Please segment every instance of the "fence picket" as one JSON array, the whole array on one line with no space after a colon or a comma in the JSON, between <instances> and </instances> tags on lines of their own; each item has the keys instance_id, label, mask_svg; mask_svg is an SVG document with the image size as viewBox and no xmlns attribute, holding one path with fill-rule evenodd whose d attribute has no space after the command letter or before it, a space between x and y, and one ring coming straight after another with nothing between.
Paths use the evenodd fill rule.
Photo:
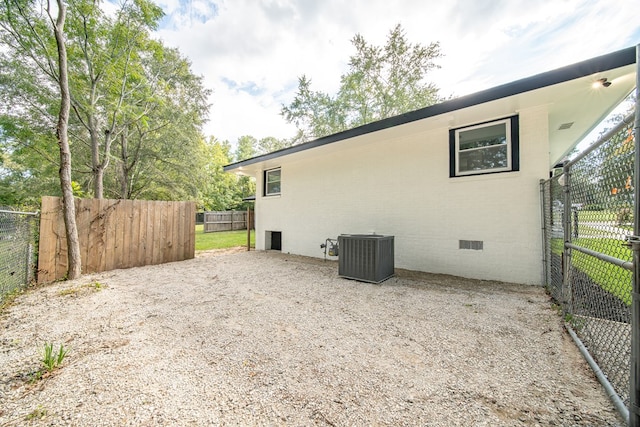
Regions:
<instances>
[{"instance_id":1,"label":"fence picket","mask_svg":"<svg viewBox=\"0 0 640 427\"><path fill-rule=\"evenodd\" d=\"M108 271L116 268L115 256L115 252L117 249L117 242L116 238L117 230L117 220L114 214L117 205L119 201L115 200L106 200L104 212L105 216L105 270Z\"/></svg>"},{"instance_id":2,"label":"fence picket","mask_svg":"<svg viewBox=\"0 0 640 427\"><path fill-rule=\"evenodd\" d=\"M58 261L53 269L56 279L65 277L68 269L68 260L66 238L66 227L64 223L62 200L62 198L57 205L56 212L57 216L55 220L55 234L57 238L56 243L56 258Z\"/></svg>"},{"instance_id":3,"label":"fence picket","mask_svg":"<svg viewBox=\"0 0 640 427\"><path fill-rule=\"evenodd\" d=\"M98 210L96 213L98 220L97 243L93 253L95 253L98 260L98 271L107 271L107 209L109 205L109 200L101 199L98 202Z\"/></svg>"},{"instance_id":4,"label":"fence picket","mask_svg":"<svg viewBox=\"0 0 640 427\"><path fill-rule=\"evenodd\" d=\"M185 231L185 235L188 234L188 243L185 247L184 259L191 259L195 257L195 226L188 226ZM196 211L195 210L195 203L191 203L186 205L186 219L194 219Z\"/></svg>"},{"instance_id":5,"label":"fence picket","mask_svg":"<svg viewBox=\"0 0 640 427\"><path fill-rule=\"evenodd\" d=\"M212 232L225 231L240 230L247 229L247 212L243 211L211 211L209 212L204 212L204 222L203 229L205 233ZM253 229L253 224L249 220L249 226Z\"/></svg>"},{"instance_id":6,"label":"fence picket","mask_svg":"<svg viewBox=\"0 0 640 427\"><path fill-rule=\"evenodd\" d=\"M147 201L76 199L77 220L83 268L83 273L91 273L151 264L156 264L193 258L195 254L195 204L191 202L153 202ZM55 197L43 197L40 236L38 275L38 283L56 280L65 277L67 266L66 237L60 199Z\"/></svg>"},{"instance_id":7,"label":"fence picket","mask_svg":"<svg viewBox=\"0 0 640 427\"><path fill-rule=\"evenodd\" d=\"M156 209L151 208L151 202L147 202L146 210L145 239L145 246L144 261L143 265L148 265L153 264L153 251L154 245L153 238L153 234L155 215Z\"/></svg>"}]
</instances>

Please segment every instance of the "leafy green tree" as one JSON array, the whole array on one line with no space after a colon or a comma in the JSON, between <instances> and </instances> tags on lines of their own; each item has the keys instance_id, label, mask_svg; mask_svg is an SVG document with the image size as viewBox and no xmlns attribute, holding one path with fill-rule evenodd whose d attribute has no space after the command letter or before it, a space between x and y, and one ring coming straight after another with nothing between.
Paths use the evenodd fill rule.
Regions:
<instances>
[{"instance_id":1,"label":"leafy green tree","mask_svg":"<svg viewBox=\"0 0 640 427\"><path fill-rule=\"evenodd\" d=\"M227 141L220 141L212 137L205 142L206 152L206 160L203 172L206 177L205 184L201 186L198 198L198 209L207 211L242 210L246 209L249 203L243 201L244 198L255 194L255 183L250 177L238 176L224 172L223 167L233 161L235 155L232 151L231 144ZM252 140L245 138L245 144Z\"/></svg>"},{"instance_id":2,"label":"leafy green tree","mask_svg":"<svg viewBox=\"0 0 640 427\"><path fill-rule=\"evenodd\" d=\"M3 122L3 116L0 115L0 173L0 205L20 206L27 210L38 210L40 203L40 195L45 194L62 196L58 173L59 163L56 155L55 134L52 127L44 134L34 133L30 127L14 122ZM19 133L20 137L16 139L9 135ZM10 129L7 133L1 129ZM20 144L16 141L25 141Z\"/></svg>"},{"instance_id":3,"label":"leafy green tree","mask_svg":"<svg viewBox=\"0 0 640 427\"><path fill-rule=\"evenodd\" d=\"M573 204L580 204L589 210L608 210L618 213L620 222L631 213L630 207L633 206L634 188L633 176L635 147L633 133L633 127L631 123L623 128L590 152L578 162L571 167L571 196ZM635 103L635 95L631 94L621 105L622 109L620 113L614 114L607 118L596 140L600 140L633 111ZM579 153L576 147L569 157L573 157Z\"/></svg>"},{"instance_id":4,"label":"leafy green tree","mask_svg":"<svg viewBox=\"0 0 640 427\"><path fill-rule=\"evenodd\" d=\"M294 141L291 139L278 139L274 137L266 137L261 139L258 143L257 150L257 154L265 154L292 146Z\"/></svg>"},{"instance_id":5,"label":"leafy green tree","mask_svg":"<svg viewBox=\"0 0 640 427\"><path fill-rule=\"evenodd\" d=\"M207 177L206 184L201 189L200 200L198 208L209 211L221 211L235 209L242 205L242 195L238 185L238 176L224 172L223 166L232 161L231 144L227 141L219 141L212 137L206 142L207 156L205 171Z\"/></svg>"},{"instance_id":6,"label":"leafy green tree","mask_svg":"<svg viewBox=\"0 0 640 427\"><path fill-rule=\"evenodd\" d=\"M148 94L141 62L141 58L150 48L149 32L156 27L163 14L161 9L146 0L136 0L132 2L125 2L118 12L115 20L110 19L104 15L97 2L88 2L84 0L77 0L76 12L73 16L73 65L73 107L82 130L88 135L88 141L91 153L91 176L94 196L101 199L104 194L104 175L110 161L112 145L121 133L125 131L126 111L128 106L133 106L145 99L139 99Z\"/></svg>"},{"instance_id":7,"label":"leafy green tree","mask_svg":"<svg viewBox=\"0 0 640 427\"><path fill-rule=\"evenodd\" d=\"M240 137L237 142L237 145L235 153L235 161L241 161L258 155L257 146L258 140L254 137L249 135L245 135Z\"/></svg>"},{"instance_id":8,"label":"leafy green tree","mask_svg":"<svg viewBox=\"0 0 640 427\"><path fill-rule=\"evenodd\" d=\"M1 204L10 203L32 206L39 206L39 199L33 196L33 190L45 187L51 194L62 195L57 171L60 166L55 132L60 104L56 44L45 5L37 8L34 2L15 0L1 0L0 5L0 140L2 151L2 178L3 187L0 191L0 196L9 193ZM32 51L46 52L39 56L40 61L36 61L28 54ZM44 72L48 77L43 81L39 78ZM42 170L41 164L47 164L46 172Z\"/></svg>"},{"instance_id":9,"label":"leafy green tree","mask_svg":"<svg viewBox=\"0 0 640 427\"><path fill-rule=\"evenodd\" d=\"M262 154L259 150L259 141L254 137L246 134L238 139L233 161L241 161ZM239 176L237 180L235 188L236 196L241 202L233 208L245 209L249 203L241 201L243 200L241 199L254 195L256 190L255 182L250 176Z\"/></svg>"},{"instance_id":10,"label":"leafy green tree","mask_svg":"<svg viewBox=\"0 0 640 427\"><path fill-rule=\"evenodd\" d=\"M146 92L139 101L126 107L121 114L121 128L115 143L114 157L118 173L114 176L116 183L113 188L119 198L155 198L151 189L158 186L169 189L173 197L188 198L199 191L193 186L207 178L202 173L206 158L206 149L200 130L208 110L207 98L209 91L204 89L201 78L192 74L187 60L183 58L177 50L166 48L156 42L150 55L143 60L144 74L140 79Z\"/></svg>"},{"instance_id":11,"label":"leafy green tree","mask_svg":"<svg viewBox=\"0 0 640 427\"><path fill-rule=\"evenodd\" d=\"M209 107L206 101L210 92L203 88L202 79L191 73L189 64L179 53L150 38L150 31L155 29L163 11L147 0L135 0L124 3L114 17L105 16L98 2L86 0L69 0L68 26L69 80L72 112L69 124L70 146L74 162L73 180L89 195L123 198L196 198L198 185L202 180L203 145L201 127ZM31 34L29 25L15 17L43 9L36 0L0 0L0 145L3 171L0 175L1 183L21 188L28 182L36 183L39 193L58 194L50 184L52 171L57 170L55 149L48 142L54 137L58 75L54 66L55 40L37 24ZM27 193L18 198L28 199L32 197Z\"/></svg>"},{"instance_id":12,"label":"leafy green tree","mask_svg":"<svg viewBox=\"0 0 640 427\"><path fill-rule=\"evenodd\" d=\"M0 36L15 53L27 53L27 70L43 72L53 78L44 89L49 102L48 109L50 123L55 122L55 137L51 138L51 131L47 132L42 148L51 154L55 151L53 141L57 142L57 160L59 184L62 195L62 210L65 227L68 256L67 278L74 279L81 275L81 257L75 215L75 208L71 175L71 154L68 130L71 100L68 73L68 57L66 43L65 25L67 16L67 5L61 0L56 1L56 13L52 12L52 5L48 2L39 4L28 0L4 0L0 5L0 29L4 30ZM45 52L45 56L35 59L28 54L34 51ZM12 85L4 72L0 82L5 87ZM36 100L31 104L37 108L44 106L38 103L43 99L36 96ZM27 76L26 85L34 84L33 76ZM13 109L20 109L20 105L13 105ZM3 138L7 132L4 128L2 134ZM9 58L16 62L19 58ZM3 161L3 166L9 165Z\"/></svg>"},{"instance_id":13,"label":"leafy green tree","mask_svg":"<svg viewBox=\"0 0 640 427\"><path fill-rule=\"evenodd\" d=\"M369 45L359 33L351 40L357 52L349 59L349 71L341 77L340 89L335 96L311 89L311 80L306 76L299 77L297 94L290 105L282 107L281 114L287 121L296 125L298 129L297 142L319 137L334 133L431 105L442 100L435 85L426 80L428 73L438 67L435 62L441 55L439 43L435 42L426 46L409 43L401 26L397 25L390 33L384 46Z\"/></svg>"}]
</instances>

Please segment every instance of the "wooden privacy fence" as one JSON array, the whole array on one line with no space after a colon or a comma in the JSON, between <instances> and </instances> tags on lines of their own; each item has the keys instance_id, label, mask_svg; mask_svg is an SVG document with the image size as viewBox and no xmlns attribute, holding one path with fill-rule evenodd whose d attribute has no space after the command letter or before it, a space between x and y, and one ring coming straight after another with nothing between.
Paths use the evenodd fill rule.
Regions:
<instances>
[{"instance_id":1,"label":"wooden privacy fence","mask_svg":"<svg viewBox=\"0 0 640 427\"><path fill-rule=\"evenodd\" d=\"M210 232L227 231L247 229L247 211L211 211L204 213L204 232ZM249 227L253 228L252 220Z\"/></svg>"},{"instance_id":2,"label":"wooden privacy fence","mask_svg":"<svg viewBox=\"0 0 640 427\"><path fill-rule=\"evenodd\" d=\"M75 199L76 216L82 263L82 273L90 273L190 259L195 256L195 203L133 200L87 199ZM60 198L44 196L42 200L38 262L38 282L42 283L65 278L68 265L66 235Z\"/></svg>"}]
</instances>

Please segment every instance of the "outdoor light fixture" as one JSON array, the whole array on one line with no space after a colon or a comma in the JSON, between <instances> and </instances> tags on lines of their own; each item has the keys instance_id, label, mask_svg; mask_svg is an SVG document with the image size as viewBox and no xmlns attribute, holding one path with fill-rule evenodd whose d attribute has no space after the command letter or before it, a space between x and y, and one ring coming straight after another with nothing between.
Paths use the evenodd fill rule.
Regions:
<instances>
[{"instance_id":1,"label":"outdoor light fixture","mask_svg":"<svg viewBox=\"0 0 640 427\"><path fill-rule=\"evenodd\" d=\"M596 88L601 87L599 86L605 87L609 87L612 83L607 80L609 79L605 78L600 78L593 83L593 87Z\"/></svg>"}]
</instances>

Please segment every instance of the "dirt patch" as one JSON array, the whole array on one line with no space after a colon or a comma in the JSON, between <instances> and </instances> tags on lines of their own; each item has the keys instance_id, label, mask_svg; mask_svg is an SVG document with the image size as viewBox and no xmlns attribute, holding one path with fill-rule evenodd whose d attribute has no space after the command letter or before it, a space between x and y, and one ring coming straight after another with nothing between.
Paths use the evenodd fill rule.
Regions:
<instances>
[{"instance_id":1,"label":"dirt patch","mask_svg":"<svg viewBox=\"0 0 640 427\"><path fill-rule=\"evenodd\" d=\"M542 288L404 272L378 286L339 278L336 263L270 252L214 251L187 261L98 274L37 289L23 295L0 317L0 425L80 425L84 426L169 425L296 425L563 426L623 426L599 384L566 333ZM63 343L70 351L61 368L43 380L29 381L29 373L39 368L40 352L45 342ZM63 292L78 287L83 292Z\"/></svg>"}]
</instances>

